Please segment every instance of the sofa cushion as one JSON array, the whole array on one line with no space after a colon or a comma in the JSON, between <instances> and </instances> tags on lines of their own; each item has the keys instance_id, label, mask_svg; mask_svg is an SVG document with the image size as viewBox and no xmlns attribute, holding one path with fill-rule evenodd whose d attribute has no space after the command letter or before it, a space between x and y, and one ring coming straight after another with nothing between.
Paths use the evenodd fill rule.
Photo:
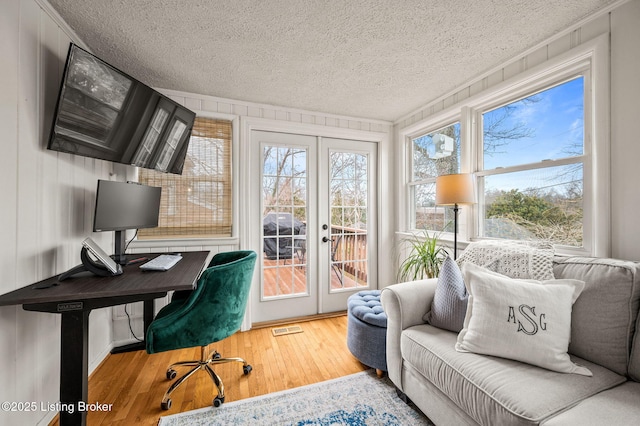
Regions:
<instances>
[{"instance_id":1,"label":"sofa cushion","mask_svg":"<svg viewBox=\"0 0 640 426\"><path fill-rule=\"evenodd\" d=\"M575 406L543 423L546 426L563 426L567 425L596 426L606 425L625 426L635 426L639 424L640 420L640 383L632 382L626 382L626 383L598 394L581 402Z\"/></svg>"},{"instance_id":2,"label":"sofa cushion","mask_svg":"<svg viewBox=\"0 0 640 426\"><path fill-rule=\"evenodd\" d=\"M450 398L453 402L481 424L495 424L526 425L535 424L562 411L586 398L624 382L626 378L595 364L573 357L573 361L584 365L593 373L592 377L559 373L511 360L472 353L460 353L455 350L456 334L427 324L412 326L403 332L401 338L401 350L404 360Z\"/></svg>"},{"instance_id":3,"label":"sofa cushion","mask_svg":"<svg viewBox=\"0 0 640 426\"><path fill-rule=\"evenodd\" d=\"M456 262L448 256L444 261L440 270L433 300L431 304L431 309L424 317L425 321L437 327L456 332L458 332L462 329L467 309L468 296L462 274Z\"/></svg>"},{"instance_id":4,"label":"sofa cushion","mask_svg":"<svg viewBox=\"0 0 640 426\"><path fill-rule=\"evenodd\" d=\"M591 375L589 370L572 363L567 352L571 330L571 313L572 305L584 287L584 282L570 279L542 281L513 279L472 264L468 263L463 266L463 276L469 295L469 304L463 328L458 337L455 348L462 352L472 352L503 357L529 363L558 372Z\"/></svg>"},{"instance_id":5,"label":"sofa cushion","mask_svg":"<svg viewBox=\"0 0 640 426\"><path fill-rule=\"evenodd\" d=\"M631 378L636 381L640 382L640 316L639 314L636 324L635 332L630 359L628 373Z\"/></svg>"},{"instance_id":6,"label":"sofa cushion","mask_svg":"<svg viewBox=\"0 0 640 426\"><path fill-rule=\"evenodd\" d=\"M553 246L549 243L528 241L483 240L469 244L457 261L460 267L469 262L489 269L512 278L526 279L547 280L554 278L553 266L554 254Z\"/></svg>"},{"instance_id":7,"label":"sofa cushion","mask_svg":"<svg viewBox=\"0 0 640 426\"><path fill-rule=\"evenodd\" d=\"M608 368L619 374L630 374L640 378L640 362L631 363L634 370L628 371L633 338L640 300L640 268L639 263L612 259L579 257L557 258L554 263L554 273L557 278L570 278L585 281L585 288L573 307L571 339L569 349L570 353ZM640 354L636 353L635 357L640 358Z\"/></svg>"}]
</instances>

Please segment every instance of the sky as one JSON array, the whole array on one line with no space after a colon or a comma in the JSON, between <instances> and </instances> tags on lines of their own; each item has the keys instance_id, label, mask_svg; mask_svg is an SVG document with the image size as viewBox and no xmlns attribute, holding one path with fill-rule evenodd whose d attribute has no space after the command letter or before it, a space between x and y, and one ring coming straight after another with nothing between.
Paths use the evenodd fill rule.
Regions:
<instances>
[{"instance_id":1,"label":"sky","mask_svg":"<svg viewBox=\"0 0 640 426\"><path fill-rule=\"evenodd\" d=\"M531 101L520 101L510 104L515 107L510 116L502 123L505 128L521 127L530 131L530 135L516 140L504 141L505 145L499 147L493 152L484 156L486 170L538 162L544 160L553 160L582 154L584 128L583 119L583 78L579 77L533 96ZM562 169L555 167L551 169L523 172L489 178L489 186L503 190L516 189L523 190L531 186L541 187L550 186L557 182ZM504 116L505 108L498 109L485 113L484 123L490 122L498 117ZM565 171L572 166L564 166Z\"/></svg>"}]
</instances>

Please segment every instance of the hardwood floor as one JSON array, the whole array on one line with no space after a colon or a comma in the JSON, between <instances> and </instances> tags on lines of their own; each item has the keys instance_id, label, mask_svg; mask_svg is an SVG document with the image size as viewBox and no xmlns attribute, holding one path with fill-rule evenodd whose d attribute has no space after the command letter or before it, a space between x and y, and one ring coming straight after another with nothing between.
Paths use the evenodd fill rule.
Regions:
<instances>
[{"instance_id":1,"label":"hardwood floor","mask_svg":"<svg viewBox=\"0 0 640 426\"><path fill-rule=\"evenodd\" d=\"M331 379L365 370L366 366L362 365L349 351L346 344L347 315L289 324L302 326L302 333L274 337L270 328L260 328L237 334L210 346L225 356L237 356L245 358L253 367L253 371L245 377L240 363L223 364L215 369L225 384L226 402L234 401ZM89 379L89 403L114 404L111 412L88 412L87 425L156 425L161 416L211 406L215 393L215 388L207 374L199 371L172 394L172 408L167 411L161 410L160 402L164 393L171 383L165 376L167 366L176 361L200 359L200 348L194 348L149 355L142 351L109 356L96 370ZM57 418L50 425L58 425ZM178 371L179 376L184 372L184 368Z\"/></svg>"}]
</instances>

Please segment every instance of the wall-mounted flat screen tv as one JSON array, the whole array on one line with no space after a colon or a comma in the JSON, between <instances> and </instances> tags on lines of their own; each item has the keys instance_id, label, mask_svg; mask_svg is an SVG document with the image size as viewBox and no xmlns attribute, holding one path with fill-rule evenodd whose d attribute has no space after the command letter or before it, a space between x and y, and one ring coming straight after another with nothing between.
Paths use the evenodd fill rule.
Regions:
<instances>
[{"instance_id":1,"label":"wall-mounted flat screen tv","mask_svg":"<svg viewBox=\"0 0 640 426\"><path fill-rule=\"evenodd\" d=\"M72 43L69 50L49 141L48 149L181 175L195 116L193 112Z\"/></svg>"}]
</instances>

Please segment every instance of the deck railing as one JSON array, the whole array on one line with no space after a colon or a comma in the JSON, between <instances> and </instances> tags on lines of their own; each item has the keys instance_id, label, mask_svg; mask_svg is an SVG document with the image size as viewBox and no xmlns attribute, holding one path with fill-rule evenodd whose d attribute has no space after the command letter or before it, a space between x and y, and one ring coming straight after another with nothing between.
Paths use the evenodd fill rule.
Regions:
<instances>
[{"instance_id":1,"label":"deck railing","mask_svg":"<svg viewBox=\"0 0 640 426\"><path fill-rule=\"evenodd\" d=\"M332 225L331 232L334 246L332 246L332 261L339 264L338 268L351 275L356 278L359 283L366 283L368 280L367 274L368 270L367 249L367 230L348 227L343 227Z\"/></svg>"}]
</instances>

